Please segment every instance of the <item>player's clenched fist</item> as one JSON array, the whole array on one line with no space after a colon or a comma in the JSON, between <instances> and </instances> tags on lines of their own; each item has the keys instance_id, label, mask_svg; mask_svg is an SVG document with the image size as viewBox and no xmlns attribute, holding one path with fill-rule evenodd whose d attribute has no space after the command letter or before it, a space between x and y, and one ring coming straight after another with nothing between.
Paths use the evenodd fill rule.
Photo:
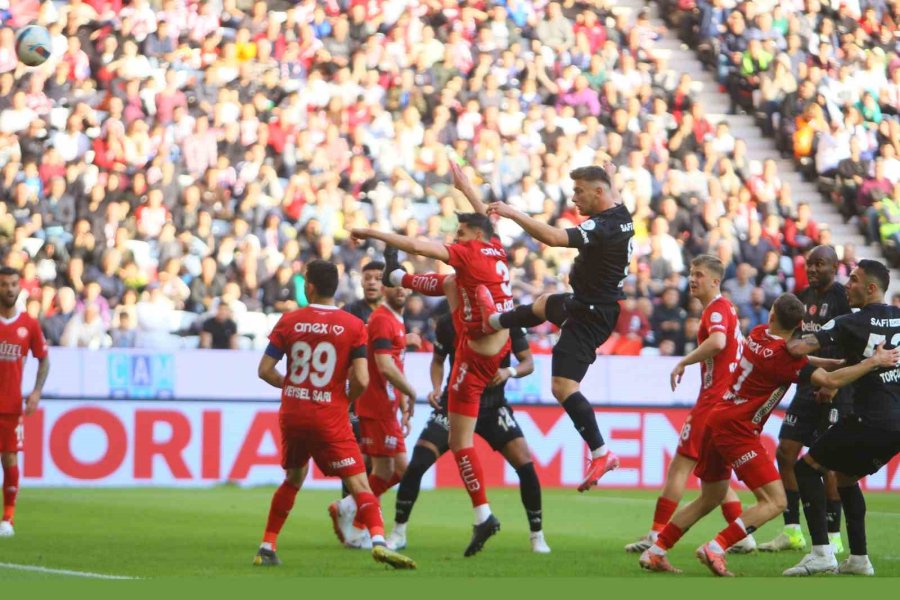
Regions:
<instances>
[{"instance_id":1,"label":"player's clenched fist","mask_svg":"<svg viewBox=\"0 0 900 600\"><path fill-rule=\"evenodd\" d=\"M364 240L370 238L371 230L367 228L354 228L350 230L351 238L358 240Z\"/></svg>"}]
</instances>

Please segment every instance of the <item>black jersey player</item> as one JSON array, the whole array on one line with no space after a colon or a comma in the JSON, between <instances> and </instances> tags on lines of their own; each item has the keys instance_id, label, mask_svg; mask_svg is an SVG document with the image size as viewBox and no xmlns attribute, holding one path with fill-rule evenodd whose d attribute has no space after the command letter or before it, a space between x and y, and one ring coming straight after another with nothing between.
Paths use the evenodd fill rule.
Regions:
<instances>
[{"instance_id":1,"label":"black jersey player","mask_svg":"<svg viewBox=\"0 0 900 600\"><path fill-rule=\"evenodd\" d=\"M798 384L795 395L785 416L780 432L776 457L787 497L783 531L771 541L760 545L760 551L802 550L806 545L800 525L799 493L793 471L802 448L811 446L815 439L827 429L831 421L852 411L852 385L838 390L829 405L818 402L815 396L828 391L817 391L809 382ZM817 246L807 256L807 275L810 286L796 294L806 308L800 334L814 334L832 319L851 312L845 287L835 280L838 258L831 246ZM829 538L837 554L844 552L840 533L841 504L833 474L826 476L828 526ZM843 358L842 350L834 345L818 350L816 355L827 358Z\"/></svg>"},{"instance_id":2,"label":"black jersey player","mask_svg":"<svg viewBox=\"0 0 900 600\"><path fill-rule=\"evenodd\" d=\"M549 246L578 248L568 279L574 293L540 295L532 305L524 305L502 314L490 310L494 304L479 291L479 302L486 317L485 330L519 327L534 327L548 320L561 328L561 332L552 354L552 393L565 410L591 451L591 461L578 491L587 491L607 472L618 467L618 458L607 450L600 433L593 408L580 390L580 383L596 357L596 349L606 341L615 326L620 310L618 302L622 297L621 289L628 272L633 250L634 225L628 209L618 201L609 172L599 165L574 169L570 175L574 182L573 203L586 220L577 227L561 229L530 217L507 204L492 203L487 212L513 220L532 237Z\"/></svg>"},{"instance_id":3,"label":"black jersey player","mask_svg":"<svg viewBox=\"0 0 900 600\"><path fill-rule=\"evenodd\" d=\"M532 551L539 553L549 553L550 549L545 540L542 529L541 488L525 438L506 399L505 388L507 379L524 377L533 371L534 364L524 330L517 328L510 331L511 351L518 360L517 367L512 367L509 353L503 360L492 385L485 389L480 400L480 409L475 431L515 469L520 481L521 497L529 523ZM398 488L394 529L387 539L388 546L395 549L406 547L407 524L418 495L422 478L435 462L449 450L449 422L447 416L447 388L442 389L445 361L448 357L451 367L454 361L457 337L451 316L445 313L436 323L434 349L430 375L434 389L428 397L434 409L414 448L411 460Z\"/></svg>"},{"instance_id":4,"label":"black jersey player","mask_svg":"<svg viewBox=\"0 0 900 600\"><path fill-rule=\"evenodd\" d=\"M799 564L785 571L785 575L808 575L821 572L838 572L844 574L874 575L874 569L867 555L865 522L866 506L858 481L867 475L875 473L900 452L900 367L875 370L857 381L853 390L853 414L844 417L814 441L807 454L796 464L795 473L813 544L813 552L804 557ZM819 332L807 334L789 344L790 351L797 354L816 353L819 349L835 345L842 350L848 364L855 364L873 355L878 347L893 348L900 346L900 308L884 304L884 296L889 284L889 270L879 261L861 260L852 272L846 285L850 306L859 310L827 322ZM850 556L838 566L828 539L823 474L827 470L834 471L845 514Z\"/></svg>"}]
</instances>

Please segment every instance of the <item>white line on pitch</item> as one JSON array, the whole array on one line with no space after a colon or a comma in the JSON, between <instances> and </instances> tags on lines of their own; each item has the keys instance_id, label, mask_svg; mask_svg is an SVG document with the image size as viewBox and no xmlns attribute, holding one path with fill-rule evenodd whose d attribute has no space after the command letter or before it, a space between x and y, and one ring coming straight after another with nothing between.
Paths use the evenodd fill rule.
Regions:
<instances>
[{"instance_id":1,"label":"white line on pitch","mask_svg":"<svg viewBox=\"0 0 900 600\"><path fill-rule=\"evenodd\" d=\"M103 574L81 571L61 569L55 569L33 565L26 565L0 562L0 568L15 570L44 573L54 575L62 575L87 578L110 580L127 580L138 579L134 577Z\"/></svg>"},{"instance_id":2,"label":"white line on pitch","mask_svg":"<svg viewBox=\"0 0 900 600\"><path fill-rule=\"evenodd\" d=\"M579 496L584 500L607 503L614 504L655 504L655 500L644 498L635 498L611 496L592 495L594 496ZM867 511L867 516L873 516L891 518L900 518L900 512L872 511Z\"/></svg>"}]
</instances>

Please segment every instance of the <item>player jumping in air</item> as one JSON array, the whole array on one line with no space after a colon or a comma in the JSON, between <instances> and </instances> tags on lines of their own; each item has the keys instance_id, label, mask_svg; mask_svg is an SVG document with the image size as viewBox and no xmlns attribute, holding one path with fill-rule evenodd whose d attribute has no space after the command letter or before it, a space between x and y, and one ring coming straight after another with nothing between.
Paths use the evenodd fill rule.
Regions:
<instances>
[{"instance_id":1,"label":"player jumping in air","mask_svg":"<svg viewBox=\"0 0 900 600\"><path fill-rule=\"evenodd\" d=\"M709 415L712 410L721 400L730 385L731 377L741 358L743 343L737 314L732 304L720 295L720 285L724 270L721 260L711 255L700 255L692 260L689 285L691 294L702 302L704 308L698 333L698 346L678 363L670 376L673 390L680 381L687 366L701 363L701 389L696 404L684 422L676 452L669 466L665 484L656 504L651 531L639 540L624 547L629 552L643 552L652 545L675 511L684 494L687 482L698 461ZM741 515L741 504L737 494L730 487L720 508L729 524ZM749 536L731 548L731 552L749 552L756 548L753 536Z\"/></svg>"},{"instance_id":2,"label":"player jumping in air","mask_svg":"<svg viewBox=\"0 0 900 600\"><path fill-rule=\"evenodd\" d=\"M615 326L620 310L621 289L628 272L633 250L634 225L628 209L617 201L609 171L597 165L572 170L570 176L575 182L573 201L580 214L588 217L579 227L560 229L537 220L504 203L493 203L488 208L489 214L511 219L537 240L551 247L578 248L569 278L574 293L545 294L538 297L533 304L520 306L507 312L499 309L483 288L479 297L485 331L500 331L515 327L530 328L549 320L562 330L552 353L552 393L566 411L591 453L591 460L578 491L585 491L593 487L605 473L618 467L619 459L607 449L597 423L593 407L580 390L580 383L596 357L596 349L606 341Z\"/></svg>"},{"instance_id":3,"label":"player jumping in air","mask_svg":"<svg viewBox=\"0 0 900 600\"><path fill-rule=\"evenodd\" d=\"M21 290L19 271L3 266L0 270L0 461L3 473L3 511L0 523L0 537L10 537L14 535L14 515L19 483L18 452L22 450L23 438L23 410L22 383L24 363L29 350L38 361L38 368L33 389L25 400L24 415L31 415L36 411L49 370L48 348L38 322L23 311L17 310L16 303Z\"/></svg>"},{"instance_id":4,"label":"player jumping in air","mask_svg":"<svg viewBox=\"0 0 900 600\"><path fill-rule=\"evenodd\" d=\"M510 334L512 352L519 363L513 368L508 353L491 383L483 392L475 433L482 437L494 450L501 453L519 477L521 498L528 519L532 552L549 553L550 549L545 540L542 528L541 486L523 433L504 394L507 380L526 376L534 371L534 361L523 329L511 329ZM451 315L445 314L438 319L435 329L435 346L430 371L433 389L428 398L434 409L414 448L410 464L398 487L394 528L386 539L389 547L398 550L407 546L407 525L419 492L422 478L431 467L449 448L449 427L447 412L448 385L441 390L444 379L444 361L449 357L451 368L454 363L457 338Z\"/></svg>"},{"instance_id":5,"label":"player jumping in air","mask_svg":"<svg viewBox=\"0 0 900 600\"><path fill-rule=\"evenodd\" d=\"M797 462L794 470L812 541L813 551L802 559L799 564L785 571L785 575L803 576L821 572L874 576L874 568L867 554L865 519L866 504L858 482L864 476L874 474L900 452L900 371L895 364L883 365L878 372L869 372L853 386L853 414L845 416L814 441L807 454ZM817 353L820 348L839 348L849 364L865 365L878 358L881 347L896 349L900 344L900 309L884 304L884 295L889 286L889 270L881 262L862 259L851 273L846 287L850 306L859 311L840 316L828 322L817 333L810 333L788 344L789 350L797 354ZM839 565L829 542L823 473L834 471L845 514L850 556Z\"/></svg>"},{"instance_id":6,"label":"player jumping in air","mask_svg":"<svg viewBox=\"0 0 900 600\"><path fill-rule=\"evenodd\" d=\"M778 472L760 438L763 426L792 383L809 380L815 386L839 388L883 366L896 364L900 358L900 350L887 351L882 348L870 358L858 364L831 372L817 366L835 368L841 361L791 356L787 348L787 341L802 321L806 307L792 294L783 294L775 302L770 312L769 324L755 327L747 339L739 366L733 374L731 384L722 401L711 410L695 474L701 479L701 492L699 497L676 512L650 548L641 555L639 562L642 568L653 571L681 572L669 563L666 554L690 527L722 503L730 486L732 472L751 489L757 501L709 542L697 549L696 556L717 576L733 576L727 569L725 551L783 511L786 503L784 489Z\"/></svg>"},{"instance_id":7,"label":"player jumping in air","mask_svg":"<svg viewBox=\"0 0 900 600\"><path fill-rule=\"evenodd\" d=\"M399 287L384 289L384 302L373 311L368 322L368 361L369 385L355 403L359 424L361 449L371 460L372 468L368 483L377 498L399 482L408 466L404 439L409 429L409 420L413 415L416 392L404 374L403 358L406 351L406 333L402 315L409 291ZM368 547L370 543L364 524L357 520L350 525L356 512L356 504L351 494L328 507L336 535L346 545L353 548ZM402 416L402 423L397 420L398 407Z\"/></svg>"},{"instance_id":8,"label":"player jumping in air","mask_svg":"<svg viewBox=\"0 0 900 600\"><path fill-rule=\"evenodd\" d=\"M351 230L355 239L377 239L389 245L385 253L385 284L393 286L402 286L420 290L406 280L417 276L407 275L398 265L397 249L442 261L456 269L452 284L445 282L452 291L448 298L461 338L457 350L457 358L450 376L451 383L448 398L450 437L449 443L473 506L475 523L471 540L463 555L470 556L480 551L487 540L500 530L500 522L491 512L487 497L482 466L473 444L482 393L493 379L510 347L508 331L485 333L482 329L481 307L476 300L476 287L485 285L502 310L509 310L512 302L506 253L499 241L493 237L493 229L487 216L476 212L460 214L456 241L448 245L365 228ZM434 293L443 285L435 276L424 284Z\"/></svg>"},{"instance_id":9,"label":"player jumping in air","mask_svg":"<svg viewBox=\"0 0 900 600\"><path fill-rule=\"evenodd\" d=\"M259 378L282 391L279 417L282 439L282 466L286 472L286 479L274 494L262 542L253 564L271 566L280 565L276 552L277 537L294 503L298 491L308 471L308 462L311 457L325 475L340 476L355 499L360 520L367 527L373 544L372 555L375 560L397 568L415 568L414 561L385 547L383 520L378 498L373 494L367 479L362 455L352 432L348 415L348 395L345 389L349 379L349 398L357 398L367 386L369 378L366 357L367 334L362 320L334 306L334 296L338 283L338 269L331 263L315 259L307 265L305 290L310 306L283 314L269 337L270 343L259 363L258 372ZM276 368L284 355L288 356L287 372L283 376Z\"/></svg>"},{"instance_id":10,"label":"player jumping in air","mask_svg":"<svg viewBox=\"0 0 900 600\"><path fill-rule=\"evenodd\" d=\"M797 460L803 447L809 447L829 427L829 417L835 410L838 416L844 416L852 412L852 385L839 389L829 404L817 401L816 394L826 394L829 390L817 391L811 386L800 383L782 424L776 458L786 492L787 507L784 513L784 529L774 539L759 546L760 551L776 552L786 550L801 550L807 546L800 525L800 496L794 471ZM819 245L809 253L806 263L809 286L797 295L806 308L801 329L803 334L814 333L831 320L851 312L845 287L835 280L838 258L833 248ZM826 477L828 528L828 538L838 555L844 551L840 532L841 516L841 504L834 475L829 473ZM817 357L844 358L841 350L834 346L817 350Z\"/></svg>"}]
</instances>

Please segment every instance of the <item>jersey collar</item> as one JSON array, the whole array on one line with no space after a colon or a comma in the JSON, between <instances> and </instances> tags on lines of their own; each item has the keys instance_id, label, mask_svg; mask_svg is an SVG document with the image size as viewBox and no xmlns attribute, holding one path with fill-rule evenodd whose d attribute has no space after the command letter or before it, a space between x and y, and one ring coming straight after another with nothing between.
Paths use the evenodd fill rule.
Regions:
<instances>
[{"instance_id":1,"label":"jersey collar","mask_svg":"<svg viewBox=\"0 0 900 600\"><path fill-rule=\"evenodd\" d=\"M307 305L311 308L326 310L337 310L338 308L339 307L333 305L313 304L311 304Z\"/></svg>"},{"instance_id":2,"label":"jersey collar","mask_svg":"<svg viewBox=\"0 0 900 600\"><path fill-rule=\"evenodd\" d=\"M393 310L387 303L383 301L380 306L381 306L394 316L399 323L404 324L403 320L402 315Z\"/></svg>"},{"instance_id":3,"label":"jersey collar","mask_svg":"<svg viewBox=\"0 0 900 600\"><path fill-rule=\"evenodd\" d=\"M12 317L8 318L0 317L0 322L7 325L11 324L17 320L22 313L21 309L20 311L15 312Z\"/></svg>"},{"instance_id":4,"label":"jersey collar","mask_svg":"<svg viewBox=\"0 0 900 600\"><path fill-rule=\"evenodd\" d=\"M766 335L774 339L783 340L784 338L774 334L767 328L765 331Z\"/></svg>"}]
</instances>

